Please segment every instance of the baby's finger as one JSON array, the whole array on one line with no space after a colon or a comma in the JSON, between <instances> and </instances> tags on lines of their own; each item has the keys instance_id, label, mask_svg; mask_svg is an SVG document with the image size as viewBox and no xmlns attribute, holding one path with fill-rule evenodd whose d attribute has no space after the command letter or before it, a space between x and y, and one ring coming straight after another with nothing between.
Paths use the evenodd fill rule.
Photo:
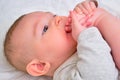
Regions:
<instances>
[{"instance_id":1,"label":"baby's finger","mask_svg":"<svg viewBox=\"0 0 120 80\"><path fill-rule=\"evenodd\" d=\"M97 8L98 6L98 4L97 0L91 0L89 1L94 3Z\"/></svg>"},{"instance_id":2,"label":"baby's finger","mask_svg":"<svg viewBox=\"0 0 120 80\"><path fill-rule=\"evenodd\" d=\"M81 15L82 14L84 13L82 11L77 5L74 9L75 12Z\"/></svg>"},{"instance_id":3,"label":"baby's finger","mask_svg":"<svg viewBox=\"0 0 120 80\"><path fill-rule=\"evenodd\" d=\"M75 25L73 26L79 25L78 19L75 12L73 11L71 11L70 14L71 14L72 22L72 26Z\"/></svg>"},{"instance_id":4,"label":"baby's finger","mask_svg":"<svg viewBox=\"0 0 120 80\"><path fill-rule=\"evenodd\" d=\"M72 18L72 22L73 26L78 26L79 24L79 26L83 24L87 21L89 17L84 15L85 14L78 15L80 14L76 14L73 10L73 12L71 12Z\"/></svg>"},{"instance_id":5,"label":"baby's finger","mask_svg":"<svg viewBox=\"0 0 120 80\"><path fill-rule=\"evenodd\" d=\"M88 12L83 4L83 3L80 4L76 6L79 7L84 14L86 15L90 12Z\"/></svg>"},{"instance_id":6,"label":"baby's finger","mask_svg":"<svg viewBox=\"0 0 120 80\"><path fill-rule=\"evenodd\" d=\"M87 15L86 17L85 17L80 20L79 21L79 22L81 25L86 27L87 26L83 24L88 24L86 23L89 18Z\"/></svg>"},{"instance_id":7,"label":"baby's finger","mask_svg":"<svg viewBox=\"0 0 120 80\"><path fill-rule=\"evenodd\" d=\"M96 6L94 2L90 2L90 7L91 5L92 10L96 9Z\"/></svg>"},{"instance_id":8,"label":"baby's finger","mask_svg":"<svg viewBox=\"0 0 120 80\"><path fill-rule=\"evenodd\" d=\"M92 11L92 9L89 1L86 1L82 3L84 7L88 12L89 13L93 12Z\"/></svg>"}]
</instances>

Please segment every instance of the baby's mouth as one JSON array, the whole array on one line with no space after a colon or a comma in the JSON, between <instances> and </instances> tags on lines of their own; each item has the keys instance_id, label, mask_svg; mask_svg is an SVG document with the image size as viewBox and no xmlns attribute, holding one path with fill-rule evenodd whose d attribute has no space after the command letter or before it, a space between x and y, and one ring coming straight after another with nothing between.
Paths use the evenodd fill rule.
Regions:
<instances>
[{"instance_id":1,"label":"baby's mouth","mask_svg":"<svg viewBox=\"0 0 120 80\"><path fill-rule=\"evenodd\" d=\"M71 33L72 30L71 25L65 25L65 32L67 33Z\"/></svg>"},{"instance_id":2,"label":"baby's mouth","mask_svg":"<svg viewBox=\"0 0 120 80\"><path fill-rule=\"evenodd\" d=\"M68 17L65 25L65 32L67 33L71 33L72 32L71 23L71 21L72 23L71 18Z\"/></svg>"}]
</instances>

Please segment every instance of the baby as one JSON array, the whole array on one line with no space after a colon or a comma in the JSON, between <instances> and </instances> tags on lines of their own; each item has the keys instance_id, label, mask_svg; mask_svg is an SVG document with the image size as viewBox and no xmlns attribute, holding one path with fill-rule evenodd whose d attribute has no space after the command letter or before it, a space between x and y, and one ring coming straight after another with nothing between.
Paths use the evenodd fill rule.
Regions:
<instances>
[{"instance_id":1,"label":"baby","mask_svg":"<svg viewBox=\"0 0 120 80\"><path fill-rule=\"evenodd\" d=\"M16 68L19 70L29 73L30 75L37 76L43 76L41 75L49 76L53 77L53 80L117 80L117 69L116 69L112 58L110 53L110 49L109 47L102 37L97 28L93 27L88 28L88 26L94 25L98 27L106 40L110 43L112 48L113 43L108 40L112 38L105 37L109 34L103 31L107 31L107 27L105 27L105 24L110 26L111 28L112 26L102 21L106 16L110 19L114 17L104 10L96 7L94 3L95 2L90 2L86 1L82 3L77 5L73 11L71 11L69 17L62 16L58 16L48 12L35 12L27 14L19 18L12 26L7 33L4 45L4 49L7 60ZM118 24L114 24L112 25L116 25ZM109 28L108 31L110 30Z\"/></svg>"}]
</instances>

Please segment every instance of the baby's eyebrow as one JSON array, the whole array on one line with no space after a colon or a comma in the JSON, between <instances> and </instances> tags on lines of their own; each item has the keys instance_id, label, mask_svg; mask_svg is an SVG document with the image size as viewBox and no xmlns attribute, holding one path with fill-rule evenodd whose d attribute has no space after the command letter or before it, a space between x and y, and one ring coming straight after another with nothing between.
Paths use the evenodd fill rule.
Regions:
<instances>
[{"instance_id":1,"label":"baby's eyebrow","mask_svg":"<svg viewBox=\"0 0 120 80\"><path fill-rule=\"evenodd\" d=\"M50 12L45 12L51 14L53 13ZM54 18L56 15L53 15Z\"/></svg>"}]
</instances>

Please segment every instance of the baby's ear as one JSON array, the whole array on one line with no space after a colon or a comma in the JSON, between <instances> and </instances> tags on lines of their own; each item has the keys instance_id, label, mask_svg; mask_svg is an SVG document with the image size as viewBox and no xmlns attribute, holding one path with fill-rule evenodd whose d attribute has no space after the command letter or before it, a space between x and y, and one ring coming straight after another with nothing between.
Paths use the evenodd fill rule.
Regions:
<instances>
[{"instance_id":1,"label":"baby's ear","mask_svg":"<svg viewBox=\"0 0 120 80\"><path fill-rule=\"evenodd\" d=\"M29 64L28 62L26 69L29 74L33 76L39 76L44 75L49 71L50 67L50 63L48 62L41 61L38 59L33 59Z\"/></svg>"}]
</instances>

